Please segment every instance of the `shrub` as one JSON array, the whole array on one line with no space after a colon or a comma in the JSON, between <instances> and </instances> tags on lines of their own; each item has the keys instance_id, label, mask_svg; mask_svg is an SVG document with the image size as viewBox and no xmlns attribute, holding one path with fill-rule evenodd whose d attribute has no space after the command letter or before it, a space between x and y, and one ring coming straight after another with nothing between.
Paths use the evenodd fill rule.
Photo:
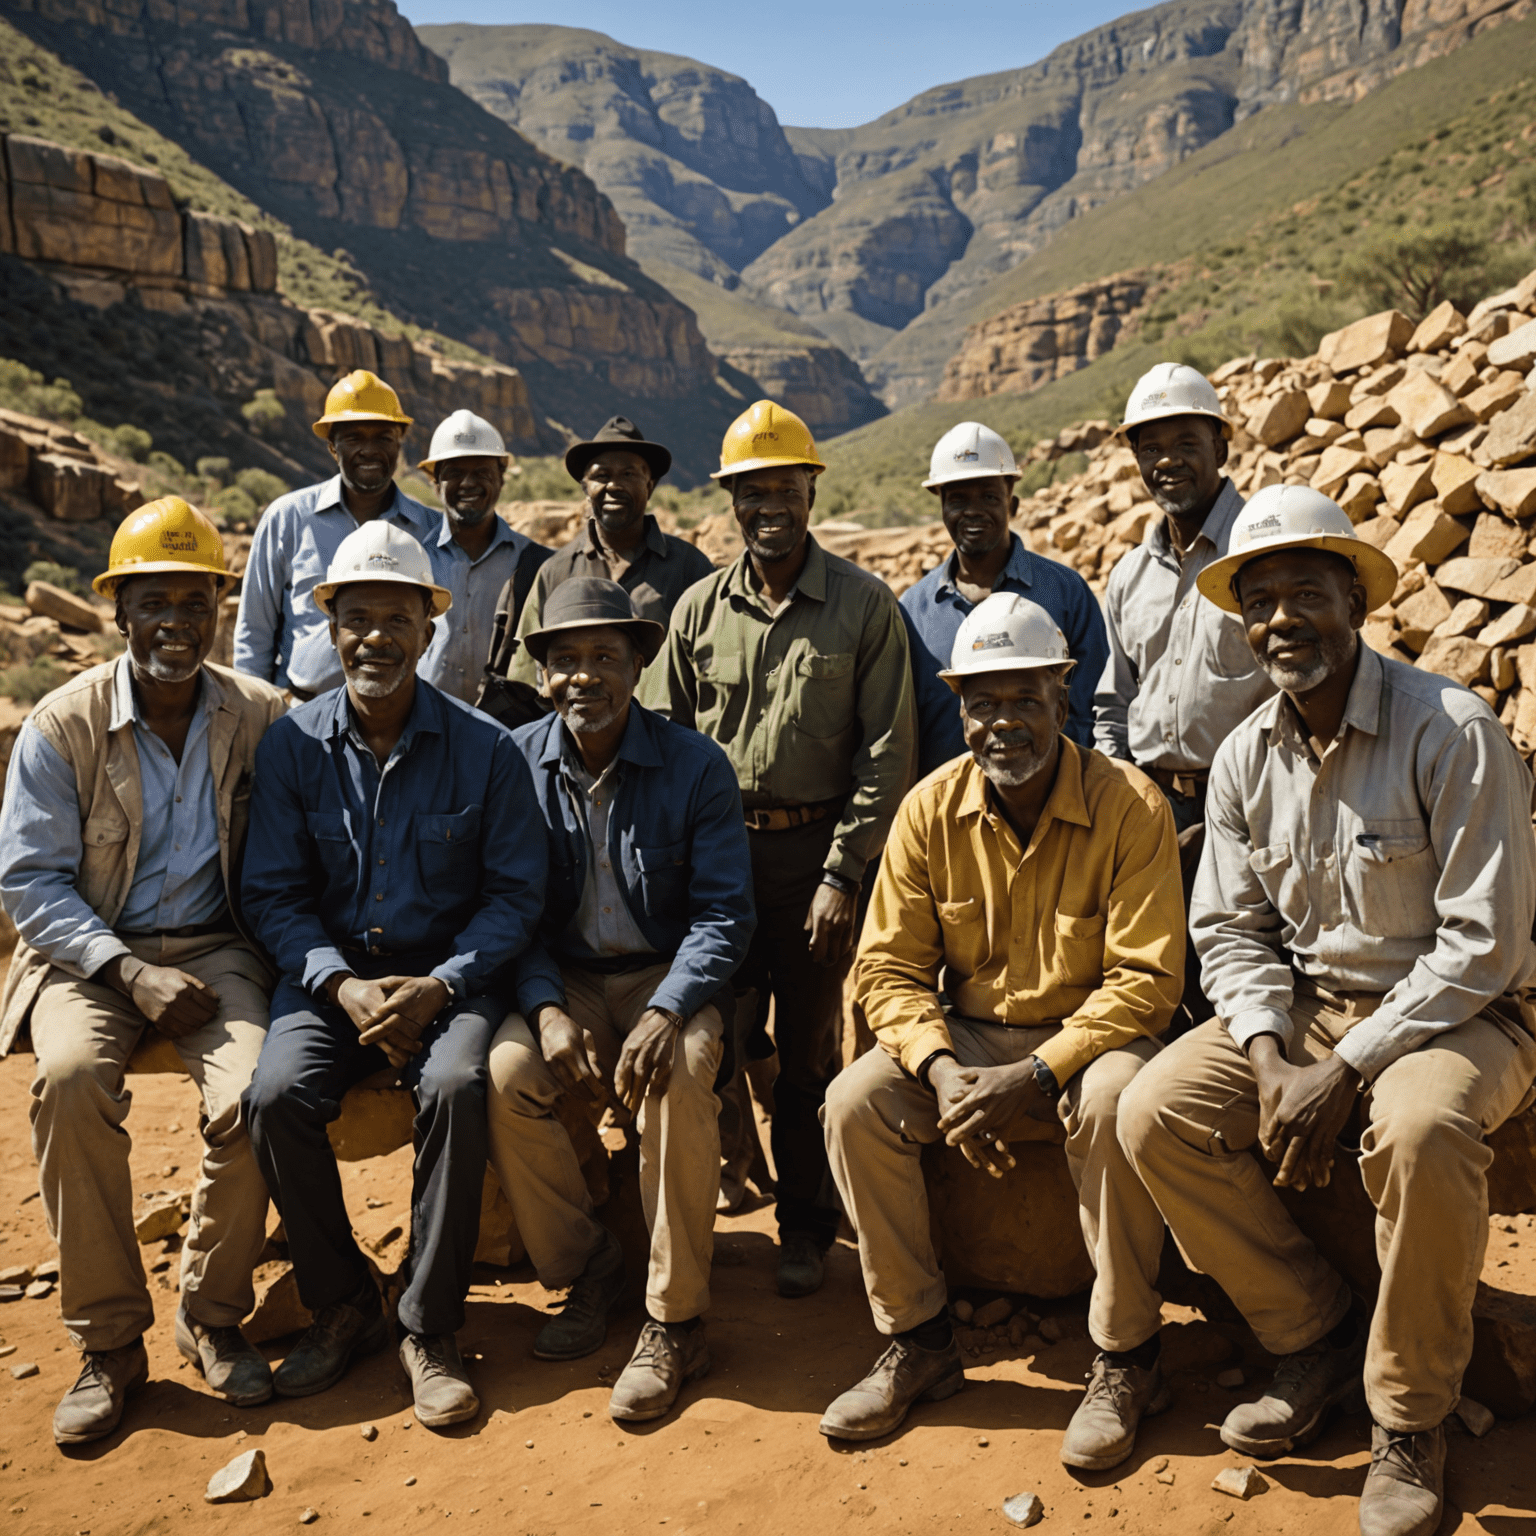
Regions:
<instances>
[{"instance_id":1,"label":"shrub","mask_svg":"<svg viewBox=\"0 0 1536 1536\"><path fill-rule=\"evenodd\" d=\"M43 375L12 359L0 358L0 405L23 413L61 421L73 422L82 412L82 400L66 379L56 378L51 385L46 383Z\"/></svg>"},{"instance_id":2,"label":"shrub","mask_svg":"<svg viewBox=\"0 0 1536 1536\"><path fill-rule=\"evenodd\" d=\"M10 697L18 703L33 704L68 680L70 674L56 661L48 657L41 657L27 664L14 666L0 670L0 696Z\"/></svg>"},{"instance_id":3,"label":"shrub","mask_svg":"<svg viewBox=\"0 0 1536 1536\"><path fill-rule=\"evenodd\" d=\"M286 419L286 410L274 389L259 389L252 399L241 406L241 413L251 430L261 437L276 436Z\"/></svg>"},{"instance_id":4,"label":"shrub","mask_svg":"<svg viewBox=\"0 0 1536 1536\"><path fill-rule=\"evenodd\" d=\"M253 467L239 471L234 478L234 484L252 500L258 511L263 511L274 500L288 493L290 487L278 476L262 469Z\"/></svg>"},{"instance_id":5,"label":"shrub","mask_svg":"<svg viewBox=\"0 0 1536 1536\"><path fill-rule=\"evenodd\" d=\"M23 576L24 582L43 581L83 597L86 593L86 588L80 573L75 569L56 562L38 560L27 566Z\"/></svg>"},{"instance_id":6,"label":"shrub","mask_svg":"<svg viewBox=\"0 0 1536 1536\"><path fill-rule=\"evenodd\" d=\"M237 486L228 486L218 491L211 499L208 509L211 515L217 514L216 520L239 522L255 522L259 510L255 501L246 491Z\"/></svg>"},{"instance_id":7,"label":"shrub","mask_svg":"<svg viewBox=\"0 0 1536 1536\"><path fill-rule=\"evenodd\" d=\"M196 474L208 482L215 490L221 485L229 474L230 460L226 457L210 457L199 458L196 463Z\"/></svg>"},{"instance_id":8,"label":"shrub","mask_svg":"<svg viewBox=\"0 0 1536 1536\"><path fill-rule=\"evenodd\" d=\"M1485 289L1492 245L1484 234L1465 228L1444 227L1423 229L1386 236L1356 253L1343 263L1340 276L1345 285L1379 308L1400 307L1414 319L1421 319L1447 298L1465 311Z\"/></svg>"}]
</instances>

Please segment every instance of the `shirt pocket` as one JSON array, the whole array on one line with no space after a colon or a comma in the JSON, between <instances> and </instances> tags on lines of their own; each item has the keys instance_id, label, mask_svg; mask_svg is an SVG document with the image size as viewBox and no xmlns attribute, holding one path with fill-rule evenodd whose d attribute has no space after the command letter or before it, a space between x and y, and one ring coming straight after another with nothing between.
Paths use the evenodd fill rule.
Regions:
<instances>
[{"instance_id":1,"label":"shirt pocket","mask_svg":"<svg viewBox=\"0 0 1536 1536\"><path fill-rule=\"evenodd\" d=\"M356 849L353 840L348 815L344 812L306 811L306 826L315 859L334 889L344 889L355 884Z\"/></svg>"},{"instance_id":2,"label":"shirt pocket","mask_svg":"<svg viewBox=\"0 0 1536 1536\"><path fill-rule=\"evenodd\" d=\"M975 897L962 900L936 902L942 937L944 965L966 979L972 978L985 966L990 954L984 904Z\"/></svg>"},{"instance_id":3,"label":"shirt pocket","mask_svg":"<svg viewBox=\"0 0 1536 1536\"><path fill-rule=\"evenodd\" d=\"M417 813L413 821L420 872L428 894L442 896L451 902L457 902L472 894L478 886L480 863L479 839L483 807L474 805L458 813L444 814Z\"/></svg>"},{"instance_id":4,"label":"shirt pocket","mask_svg":"<svg viewBox=\"0 0 1536 1536\"><path fill-rule=\"evenodd\" d=\"M328 561L315 542L312 530L306 529L292 555L288 576L288 583L296 603L302 599L308 599L314 587L324 579L328 566Z\"/></svg>"},{"instance_id":5,"label":"shirt pocket","mask_svg":"<svg viewBox=\"0 0 1536 1536\"><path fill-rule=\"evenodd\" d=\"M81 862L78 886L94 890L99 888L101 881L125 865L127 855L126 844L130 834L130 827L126 818L120 815L97 815L87 819L81 830Z\"/></svg>"},{"instance_id":6,"label":"shirt pocket","mask_svg":"<svg viewBox=\"0 0 1536 1536\"><path fill-rule=\"evenodd\" d=\"M810 651L801 654L793 662L793 685L789 706L791 722L805 735L819 739L835 738L850 730L854 723L854 657L852 653L823 653Z\"/></svg>"},{"instance_id":7,"label":"shirt pocket","mask_svg":"<svg viewBox=\"0 0 1536 1536\"><path fill-rule=\"evenodd\" d=\"M1101 914L1075 915L1057 912L1054 921L1054 954L1050 971L1052 978L1060 984L1072 988L1093 990L1102 983L1104 967L1104 935L1108 920Z\"/></svg>"},{"instance_id":8,"label":"shirt pocket","mask_svg":"<svg viewBox=\"0 0 1536 1536\"><path fill-rule=\"evenodd\" d=\"M717 738L722 734L719 729L739 692L745 675L744 660L740 653L723 654L710 652L695 656L695 670L697 681L696 725L700 732ZM739 706L735 713L739 716Z\"/></svg>"},{"instance_id":9,"label":"shirt pocket","mask_svg":"<svg viewBox=\"0 0 1536 1536\"><path fill-rule=\"evenodd\" d=\"M1349 848L1346 879L1347 893L1355 922L1366 935L1384 938L1429 938L1440 925L1434 900L1440 869L1426 826L1417 818L1364 821Z\"/></svg>"},{"instance_id":10,"label":"shirt pocket","mask_svg":"<svg viewBox=\"0 0 1536 1536\"><path fill-rule=\"evenodd\" d=\"M1290 844L1283 842L1257 847L1248 856L1249 867L1258 880L1266 898L1273 909L1283 915L1288 914L1285 886L1291 875L1292 858Z\"/></svg>"},{"instance_id":11,"label":"shirt pocket","mask_svg":"<svg viewBox=\"0 0 1536 1536\"><path fill-rule=\"evenodd\" d=\"M687 840L663 846L651 847L634 846L633 855L639 870L643 909L647 916L660 921L682 922L686 920L690 869L690 846Z\"/></svg>"},{"instance_id":12,"label":"shirt pocket","mask_svg":"<svg viewBox=\"0 0 1536 1536\"><path fill-rule=\"evenodd\" d=\"M1214 605L1197 598L1206 612L1203 616L1206 627L1206 645L1209 669L1214 676L1229 680L1239 680L1247 677L1254 672L1258 664L1247 638L1246 630L1240 618L1225 613Z\"/></svg>"}]
</instances>

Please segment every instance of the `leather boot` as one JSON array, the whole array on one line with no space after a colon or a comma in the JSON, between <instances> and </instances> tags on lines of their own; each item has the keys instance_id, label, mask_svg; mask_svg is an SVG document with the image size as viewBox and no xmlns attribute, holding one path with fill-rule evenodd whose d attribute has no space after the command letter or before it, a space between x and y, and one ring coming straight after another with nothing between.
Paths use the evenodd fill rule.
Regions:
<instances>
[{"instance_id":1,"label":"leather boot","mask_svg":"<svg viewBox=\"0 0 1536 1536\"><path fill-rule=\"evenodd\" d=\"M896 1337L865 1378L833 1401L817 1427L828 1438L863 1441L878 1438L898 1428L915 1402L944 1400L964 1386L963 1364L958 1345L953 1339L941 1350L928 1350L905 1338Z\"/></svg>"},{"instance_id":2,"label":"leather boot","mask_svg":"<svg viewBox=\"0 0 1536 1536\"><path fill-rule=\"evenodd\" d=\"M787 1298L800 1298L813 1294L821 1288L824 1278L823 1250L812 1236L802 1233L786 1233L781 1235L781 1251L776 1280L778 1294Z\"/></svg>"},{"instance_id":3,"label":"leather boot","mask_svg":"<svg viewBox=\"0 0 1536 1536\"><path fill-rule=\"evenodd\" d=\"M670 1410L683 1384L702 1378L710 1369L711 1361L703 1325L690 1328L680 1325L664 1324L651 1319L645 1323L631 1359L616 1382L609 1402L610 1417L620 1422L644 1422L661 1417Z\"/></svg>"},{"instance_id":4,"label":"leather boot","mask_svg":"<svg viewBox=\"0 0 1536 1536\"><path fill-rule=\"evenodd\" d=\"M103 1438L118 1428L129 1395L148 1383L148 1354L141 1338L128 1345L109 1351L85 1351L78 1378L57 1406L53 1420L54 1439L58 1445L82 1444Z\"/></svg>"},{"instance_id":5,"label":"leather boot","mask_svg":"<svg viewBox=\"0 0 1536 1536\"><path fill-rule=\"evenodd\" d=\"M479 1400L470 1385L454 1335L450 1333L429 1336L407 1333L399 1348L400 1358L411 1379L415 1416L425 1427L442 1427L469 1420L479 1412Z\"/></svg>"},{"instance_id":6,"label":"leather boot","mask_svg":"<svg viewBox=\"0 0 1536 1536\"><path fill-rule=\"evenodd\" d=\"M1338 1349L1322 1340L1308 1348L1280 1358L1269 1390L1258 1400L1234 1408L1221 1427L1220 1438L1228 1446L1244 1454L1265 1459L1286 1455L1310 1443L1322 1430L1333 1406L1361 1392L1366 1337L1362 1327L1353 1343Z\"/></svg>"},{"instance_id":7,"label":"leather boot","mask_svg":"<svg viewBox=\"0 0 1536 1536\"><path fill-rule=\"evenodd\" d=\"M174 1337L179 1352L203 1374L211 1391L225 1401L237 1406L255 1406L267 1401L273 1394L273 1377L269 1364L236 1326L207 1327L191 1319L184 1299L176 1313Z\"/></svg>"},{"instance_id":8,"label":"leather boot","mask_svg":"<svg viewBox=\"0 0 1536 1536\"><path fill-rule=\"evenodd\" d=\"M1117 1364L1101 1352L1094 1362L1086 1394L1071 1418L1059 1455L1065 1465L1084 1470L1108 1470L1131 1456L1140 1419L1163 1412L1173 1395L1164 1382L1157 1363L1147 1370L1130 1364Z\"/></svg>"},{"instance_id":9,"label":"leather boot","mask_svg":"<svg viewBox=\"0 0 1536 1536\"><path fill-rule=\"evenodd\" d=\"M1441 1521L1443 1510L1443 1489L1446 1439L1443 1425L1417 1433L1400 1433L1372 1424L1372 1460L1360 1501L1358 1516L1361 1536L1433 1536Z\"/></svg>"},{"instance_id":10,"label":"leather boot","mask_svg":"<svg viewBox=\"0 0 1536 1536\"><path fill-rule=\"evenodd\" d=\"M389 1342L390 1330L376 1286L370 1281L351 1298L323 1308L275 1372L272 1384L277 1395L296 1398L325 1391L342 1378L354 1354L375 1352Z\"/></svg>"},{"instance_id":11,"label":"leather boot","mask_svg":"<svg viewBox=\"0 0 1536 1536\"><path fill-rule=\"evenodd\" d=\"M571 1287L559 1312L543 1326L534 1341L533 1352L536 1358L551 1360L573 1360L593 1353L605 1343L608 1318L622 1296L625 1279L624 1261L621 1247L611 1232L605 1232L604 1243L588 1261L582 1273Z\"/></svg>"}]
</instances>

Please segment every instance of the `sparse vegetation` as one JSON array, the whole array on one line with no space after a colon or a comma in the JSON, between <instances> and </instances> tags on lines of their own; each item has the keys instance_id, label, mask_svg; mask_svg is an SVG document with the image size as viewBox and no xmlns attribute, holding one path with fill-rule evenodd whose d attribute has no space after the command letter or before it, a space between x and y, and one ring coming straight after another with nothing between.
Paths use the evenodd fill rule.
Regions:
<instances>
[{"instance_id":1,"label":"sparse vegetation","mask_svg":"<svg viewBox=\"0 0 1536 1536\"><path fill-rule=\"evenodd\" d=\"M48 657L40 657L29 663L15 665L0 670L0 696L8 697L22 704L33 704L69 679L70 674L56 661Z\"/></svg>"},{"instance_id":2,"label":"sparse vegetation","mask_svg":"<svg viewBox=\"0 0 1536 1536\"><path fill-rule=\"evenodd\" d=\"M46 582L82 597L87 591L86 583L78 570L57 562L39 560L32 563L24 572L23 579L26 584L36 581Z\"/></svg>"}]
</instances>

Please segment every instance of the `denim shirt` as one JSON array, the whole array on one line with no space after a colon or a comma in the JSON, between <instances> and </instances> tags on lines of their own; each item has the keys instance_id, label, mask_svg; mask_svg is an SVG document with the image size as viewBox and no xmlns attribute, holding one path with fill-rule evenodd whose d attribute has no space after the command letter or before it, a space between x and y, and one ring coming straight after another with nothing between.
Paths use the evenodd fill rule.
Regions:
<instances>
[{"instance_id":1,"label":"denim shirt","mask_svg":"<svg viewBox=\"0 0 1536 1536\"><path fill-rule=\"evenodd\" d=\"M342 685L344 678L329 633L329 621L312 600L313 587L322 582L341 542L360 526L344 504L340 475L273 501L258 523L244 572L233 649L234 669L284 687L297 687L313 695ZM430 548L441 517L397 489L391 506L381 514Z\"/></svg>"},{"instance_id":2,"label":"denim shirt","mask_svg":"<svg viewBox=\"0 0 1536 1536\"><path fill-rule=\"evenodd\" d=\"M955 588L959 556L952 554L905 593L898 601L908 630L918 727L918 777L966 752L958 697L937 674L950 666L955 638L963 621L976 607ZM1094 692L1110 652L1102 611L1083 577L1067 566L1031 553L1016 533L1010 533L1011 554L992 591L1020 593L1046 610L1063 630L1070 656L1077 664L1071 679L1065 734L1083 747L1092 745Z\"/></svg>"},{"instance_id":3,"label":"denim shirt","mask_svg":"<svg viewBox=\"0 0 1536 1536\"><path fill-rule=\"evenodd\" d=\"M318 995L329 976L354 969L346 954L409 956L412 974L437 976L458 1000L484 992L491 977L530 941L544 901L547 854L534 817L529 771L505 728L418 678L411 716L382 771L357 732L346 689L333 690L291 712L268 731L257 752L242 887L244 914L284 974Z\"/></svg>"},{"instance_id":4,"label":"denim shirt","mask_svg":"<svg viewBox=\"0 0 1536 1536\"><path fill-rule=\"evenodd\" d=\"M706 1005L739 969L756 925L750 856L737 777L722 749L700 733L668 721L633 702L616 761L621 773L608 822L608 852L621 894L639 931L671 968L650 1003L688 1017ZM561 763L567 731L557 714L519 728L512 736L533 774L534 790L548 831L549 891L538 935L518 965L517 1005L526 1016L543 1004L565 1005L560 962L576 967L599 957L571 944L567 929L578 908L590 867L585 822L564 786Z\"/></svg>"}]
</instances>

